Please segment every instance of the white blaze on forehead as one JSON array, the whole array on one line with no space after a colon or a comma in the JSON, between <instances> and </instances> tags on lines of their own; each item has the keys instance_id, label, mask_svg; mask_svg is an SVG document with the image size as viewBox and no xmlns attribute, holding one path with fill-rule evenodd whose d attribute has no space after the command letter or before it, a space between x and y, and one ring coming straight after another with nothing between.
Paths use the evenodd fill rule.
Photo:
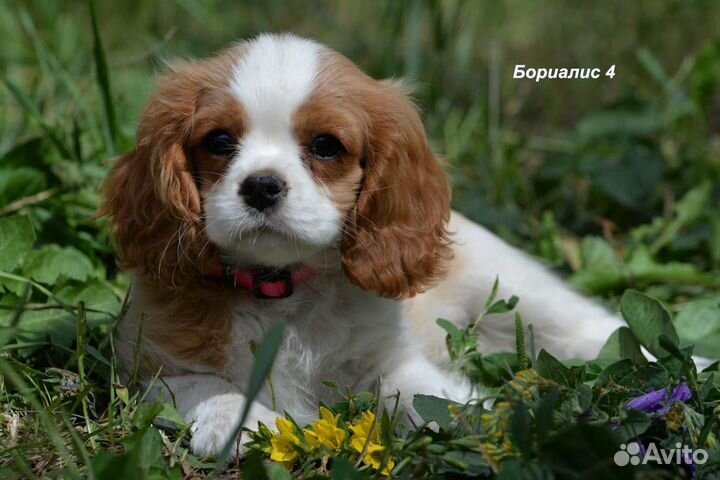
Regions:
<instances>
[{"instance_id":1,"label":"white blaze on forehead","mask_svg":"<svg viewBox=\"0 0 720 480\"><path fill-rule=\"evenodd\" d=\"M251 125L260 125L264 128L273 127L287 128L294 112L299 108L313 90L316 74L318 69L320 45L315 42L290 35L262 35L244 45L245 49L234 71L231 86L234 93L242 103L250 119Z\"/></svg>"},{"instance_id":2,"label":"white blaze on forehead","mask_svg":"<svg viewBox=\"0 0 720 480\"><path fill-rule=\"evenodd\" d=\"M335 244L341 230L342 217L332 200L332 195L327 187L318 183L303 158L303 147L295 136L292 120L295 113L308 99L315 87L316 77L322 65L321 54L324 47L317 43L290 35L264 35L240 45L238 59L231 76L230 89L241 103L250 123L239 141L241 145L225 172L222 179L209 193L205 201L206 231L211 241L220 246L225 256L233 261L270 265L286 265L306 260ZM285 198L270 212L258 212L248 206L238 191L247 177L265 170L284 178L288 186Z\"/></svg>"}]
</instances>

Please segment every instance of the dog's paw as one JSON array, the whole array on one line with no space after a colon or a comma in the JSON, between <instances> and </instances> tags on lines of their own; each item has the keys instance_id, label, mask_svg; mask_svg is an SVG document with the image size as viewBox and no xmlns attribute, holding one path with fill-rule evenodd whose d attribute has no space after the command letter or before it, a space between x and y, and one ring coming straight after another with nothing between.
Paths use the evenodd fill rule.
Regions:
<instances>
[{"instance_id":1,"label":"dog's paw","mask_svg":"<svg viewBox=\"0 0 720 480\"><path fill-rule=\"evenodd\" d=\"M245 399L241 396L228 395L221 398L217 398L198 407L194 413L193 422L191 429L192 435L190 446L193 453L198 456L215 456L220 454L227 443L231 441L240 419ZM275 429L275 419L278 415L259 405L254 405L246 422L246 426L252 429L257 428L258 421L263 423L271 429ZM230 458L242 457L248 449L242 443L248 440L245 435L235 439L235 443L230 453Z\"/></svg>"},{"instance_id":2,"label":"dog's paw","mask_svg":"<svg viewBox=\"0 0 720 480\"><path fill-rule=\"evenodd\" d=\"M231 439L240 416L226 412L208 412L198 416L193 425L192 429L192 437L190 443L191 449L194 454L198 456L212 456L219 455L225 446ZM245 452L245 447L238 443L230 452L233 457L237 455L242 456Z\"/></svg>"}]
</instances>

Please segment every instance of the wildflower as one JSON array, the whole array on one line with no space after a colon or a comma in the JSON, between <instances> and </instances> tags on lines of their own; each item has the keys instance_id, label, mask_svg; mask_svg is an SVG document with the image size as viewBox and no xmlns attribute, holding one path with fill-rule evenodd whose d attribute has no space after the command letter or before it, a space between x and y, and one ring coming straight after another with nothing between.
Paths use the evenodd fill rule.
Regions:
<instances>
[{"instance_id":1,"label":"wildflower","mask_svg":"<svg viewBox=\"0 0 720 480\"><path fill-rule=\"evenodd\" d=\"M315 448L324 447L332 451L340 450L346 437L346 430L337 427L340 414L336 414L324 407L320 407L320 413L321 419L317 421L313 422L313 429L304 429L304 435L307 442L311 448Z\"/></svg>"},{"instance_id":2,"label":"wildflower","mask_svg":"<svg viewBox=\"0 0 720 480\"><path fill-rule=\"evenodd\" d=\"M672 405L672 406L664 416L668 430L672 431L676 431L681 428L685 421L685 411L680 403L676 403Z\"/></svg>"},{"instance_id":3,"label":"wildflower","mask_svg":"<svg viewBox=\"0 0 720 480\"><path fill-rule=\"evenodd\" d=\"M279 433L271 438L271 446L266 451L270 456L271 460L283 464L287 469L291 469L294 462L298 455L297 446L301 446L301 442L295 432L295 428L292 422L285 418L276 418L276 425Z\"/></svg>"},{"instance_id":4,"label":"wildflower","mask_svg":"<svg viewBox=\"0 0 720 480\"><path fill-rule=\"evenodd\" d=\"M518 453L507 434L512 413L512 405L508 402L499 402L494 405L493 410L482 414L480 418L484 431L487 436L487 441L481 442L483 452L489 461L498 466L505 458L518 456Z\"/></svg>"},{"instance_id":5,"label":"wildflower","mask_svg":"<svg viewBox=\"0 0 720 480\"><path fill-rule=\"evenodd\" d=\"M379 471L381 467L385 449L385 447L376 443L371 442L368 447L366 454L363 458L363 463L370 466L374 469ZM380 472L385 476L389 476L395 464L394 460L392 458L388 458L387 462L384 469Z\"/></svg>"},{"instance_id":6,"label":"wildflower","mask_svg":"<svg viewBox=\"0 0 720 480\"><path fill-rule=\"evenodd\" d=\"M376 417L372 412L366 411L362 415L360 420L349 427L353 434L350 444L353 449L358 453L362 453L367 443L367 449L363 458L363 463L370 466L376 470L380 470L386 447L381 444L380 428L376 424ZM380 472L384 475L389 476L395 464L394 459L388 458L384 469Z\"/></svg>"},{"instance_id":7,"label":"wildflower","mask_svg":"<svg viewBox=\"0 0 720 480\"><path fill-rule=\"evenodd\" d=\"M554 385L554 382L539 375L535 369L527 369L526 370L518 371L512 380L507 383L507 386L515 393L520 395L526 400L530 401L539 393L543 390Z\"/></svg>"},{"instance_id":8,"label":"wildflower","mask_svg":"<svg viewBox=\"0 0 720 480\"><path fill-rule=\"evenodd\" d=\"M627 404L626 409L634 409L642 411L646 413L653 413L664 414L668 412L672 404L679 402L685 403L691 399L692 395L687 383L680 383L668 397L668 392L664 389L654 390L633 399Z\"/></svg>"}]
</instances>

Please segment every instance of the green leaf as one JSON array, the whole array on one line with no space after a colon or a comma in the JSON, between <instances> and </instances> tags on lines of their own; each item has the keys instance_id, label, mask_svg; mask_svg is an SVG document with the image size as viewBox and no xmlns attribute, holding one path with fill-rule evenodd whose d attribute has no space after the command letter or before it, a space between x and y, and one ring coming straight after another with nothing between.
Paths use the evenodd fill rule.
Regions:
<instances>
[{"instance_id":1,"label":"green leaf","mask_svg":"<svg viewBox=\"0 0 720 480\"><path fill-rule=\"evenodd\" d=\"M613 457L618 448L615 437L608 427L585 424L578 424L571 426L542 442L538 453L541 460L561 478L589 478L630 479L634 478L634 470L629 467L618 467L613 461Z\"/></svg>"},{"instance_id":2,"label":"green leaf","mask_svg":"<svg viewBox=\"0 0 720 480\"><path fill-rule=\"evenodd\" d=\"M177 427L181 428L185 428L187 425L186 421L183 418L172 405L167 403L162 403L162 409L156 414L156 419L160 419L168 421L172 423Z\"/></svg>"},{"instance_id":3,"label":"green leaf","mask_svg":"<svg viewBox=\"0 0 720 480\"><path fill-rule=\"evenodd\" d=\"M597 361L603 363L628 358L638 365L647 363L647 360L642 353L640 346L636 338L628 327L620 327L612 333L598 355Z\"/></svg>"},{"instance_id":4,"label":"green leaf","mask_svg":"<svg viewBox=\"0 0 720 480\"><path fill-rule=\"evenodd\" d=\"M127 451L133 458L133 463L139 467L142 471L147 472L154 467L164 468L165 464L162 453L163 443L159 431L152 426L129 437L123 441Z\"/></svg>"},{"instance_id":5,"label":"green leaf","mask_svg":"<svg viewBox=\"0 0 720 480\"><path fill-rule=\"evenodd\" d=\"M593 393L592 388L588 385L583 383L576 386L576 394L578 405L583 412L588 410L592 407Z\"/></svg>"},{"instance_id":6,"label":"green leaf","mask_svg":"<svg viewBox=\"0 0 720 480\"><path fill-rule=\"evenodd\" d=\"M30 251L35 240L35 234L32 225L27 217L23 216L13 216L9 217L0 218L0 270L7 271L12 271L20 259Z\"/></svg>"},{"instance_id":7,"label":"green leaf","mask_svg":"<svg viewBox=\"0 0 720 480\"><path fill-rule=\"evenodd\" d=\"M564 365L558 360L543 349L539 352L536 366L537 372L544 377L554 381L559 384L568 386L570 377L570 369Z\"/></svg>"},{"instance_id":8,"label":"green leaf","mask_svg":"<svg viewBox=\"0 0 720 480\"><path fill-rule=\"evenodd\" d=\"M578 289L589 294L596 293L601 293L625 285L626 281L625 275L620 271L583 270L579 270L569 278L569 282Z\"/></svg>"},{"instance_id":9,"label":"green leaf","mask_svg":"<svg viewBox=\"0 0 720 480\"><path fill-rule=\"evenodd\" d=\"M15 200L35 194L47 188L47 181L45 175L40 170L27 167L15 167L13 168L0 168L0 207L6 205Z\"/></svg>"},{"instance_id":10,"label":"green leaf","mask_svg":"<svg viewBox=\"0 0 720 480\"><path fill-rule=\"evenodd\" d=\"M689 284L712 285L716 284L717 280L705 273L699 271L697 267L689 263L675 262L659 263L653 259L648 249L643 246L638 246L633 251L627 260L626 265L628 273L628 277L633 279L636 283L645 284L657 282L671 282L677 284Z\"/></svg>"},{"instance_id":11,"label":"green leaf","mask_svg":"<svg viewBox=\"0 0 720 480\"><path fill-rule=\"evenodd\" d=\"M413 405L416 411L425 422L435 421L442 429L450 429L452 422L452 417L449 411L449 406L455 403L449 400L430 395L416 394L413 399Z\"/></svg>"},{"instance_id":12,"label":"green leaf","mask_svg":"<svg viewBox=\"0 0 720 480\"><path fill-rule=\"evenodd\" d=\"M88 325L91 327L112 323L115 317L120 313L121 301L117 296L114 290L107 282L96 280L91 280L90 282L77 286L67 286L56 293L57 297L67 304L71 305L75 305L82 301L90 311L87 314Z\"/></svg>"},{"instance_id":13,"label":"green leaf","mask_svg":"<svg viewBox=\"0 0 720 480\"><path fill-rule=\"evenodd\" d=\"M26 310L20 316L16 326L15 334L17 339L26 342L35 342L49 339L55 344L67 347L71 345L75 338L77 319L67 311L59 307L57 308L36 311ZM0 310L0 327L9 327L11 323L14 312L6 310Z\"/></svg>"},{"instance_id":14,"label":"green leaf","mask_svg":"<svg viewBox=\"0 0 720 480\"><path fill-rule=\"evenodd\" d=\"M91 468L95 478L106 479L135 480L141 478L151 478L149 474L152 469L166 469L165 463L162 452L163 444L159 431L154 428L144 428L122 441L126 451L120 455L113 455L106 451L102 451L92 459Z\"/></svg>"},{"instance_id":15,"label":"green leaf","mask_svg":"<svg viewBox=\"0 0 720 480\"><path fill-rule=\"evenodd\" d=\"M292 478L290 474L286 468L279 464L275 463L271 463L266 466L266 472L270 480L291 480ZM245 478L250 478L249 476Z\"/></svg>"},{"instance_id":16,"label":"green leaf","mask_svg":"<svg viewBox=\"0 0 720 480\"><path fill-rule=\"evenodd\" d=\"M581 142L590 144L604 137L622 137L646 135L655 131L663 126L664 120L660 118L657 109L649 108L638 109L625 109L603 110L590 113L579 121L577 125L577 132Z\"/></svg>"},{"instance_id":17,"label":"green leaf","mask_svg":"<svg viewBox=\"0 0 720 480\"><path fill-rule=\"evenodd\" d=\"M455 359L460 353L464 351L465 341L467 336L465 331L460 329L453 323L445 319L439 318L435 322L447 332L446 342L449 355L450 355L451 359Z\"/></svg>"},{"instance_id":18,"label":"green leaf","mask_svg":"<svg viewBox=\"0 0 720 480\"><path fill-rule=\"evenodd\" d=\"M510 432L513 442L526 458L530 458L532 454L532 420L527 405L523 402L518 402L513 410L510 427Z\"/></svg>"},{"instance_id":19,"label":"green leaf","mask_svg":"<svg viewBox=\"0 0 720 480\"><path fill-rule=\"evenodd\" d=\"M668 374L665 368L656 363L648 363L648 364L636 367L624 376L615 378L615 384L626 387L629 389L639 389L643 390L664 388L669 383Z\"/></svg>"},{"instance_id":20,"label":"green leaf","mask_svg":"<svg viewBox=\"0 0 720 480\"><path fill-rule=\"evenodd\" d=\"M261 342L256 351L255 357L255 361L251 370L248 385L244 392L246 400L240 420L228 442L224 447L218 461L224 465L231 451L235 444L237 437L245 423L251 407L270 373L277 354L282 343L285 323L281 321L273 325L265 334Z\"/></svg>"},{"instance_id":21,"label":"green leaf","mask_svg":"<svg viewBox=\"0 0 720 480\"><path fill-rule=\"evenodd\" d=\"M632 149L625 153L619 162L604 166L594 177L594 184L607 195L625 207L638 209L647 204L662 177L663 169L663 162L661 157L657 154L636 149Z\"/></svg>"},{"instance_id":22,"label":"green leaf","mask_svg":"<svg viewBox=\"0 0 720 480\"><path fill-rule=\"evenodd\" d=\"M333 460L332 477L333 480L368 480L371 478L368 473L358 471L346 458L338 457Z\"/></svg>"},{"instance_id":23,"label":"green leaf","mask_svg":"<svg viewBox=\"0 0 720 480\"><path fill-rule=\"evenodd\" d=\"M262 454L258 451L254 450L250 450L243 460L242 473L242 478L257 480L269 480L268 472L262 458ZM282 466L275 464L275 465L279 466L284 470Z\"/></svg>"},{"instance_id":24,"label":"green leaf","mask_svg":"<svg viewBox=\"0 0 720 480\"><path fill-rule=\"evenodd\" d=\"M506 313L514 309L518 303L520 299L514 295L508 300L498 300L487 309L486 315Z\"/></svg>"},{"instance_id":25,"label":"green leaf","mask_svg":"<svg viewBox=\"0 0 720 480\"><path fill-rule=\"evenodd\" d=\"M529 362L528 357L525 346L525 339L523 325L521 316L519 312L516 312L515 315L516 351L518 359L518 364L520 369L523 370L527 369L529 366Z\"/></svg>"},{"instance_id":26,"label":"green leaf","mask_svg":"<svg viewBox=\"0 0 720 480\"><path fill-rule=\"evenodd\" d=\"M677 344L679 340L669 313L660 302L647 295L634 290L627 290L621 298L620 310L632 332L638 340L650 353L659 358L669 353L659 345L659 336L664 334Z\"/></svg>"},{"instance_id":27,"label":"green leaf","mask_svg":"<svg viewBox=\"0 0 720 480\"><path fill-rule=\"evenodd\" d=\"M620 442L625 442L638 437L644 433L652 425L652 419L648 415L641 411L636 409L632 409L627 412L626 417L619 428L615 432Z\"/></svg>"},{"instance_id":28,"label":"green leaf","mask_svg":"<svg viewBox=\"0 0 720 480\"><path fill-rule=\"evenodd\" d=\"M488 387L498 387L512 378L513 372L520 370L517 355L511 352L500 352L482 356L478 355L473 358L473 364L477 369L477 375L471 378L476 378L484 385Z\"/></svg>"},{"instance_id":29,"label":"green leaf","mask_svg":"<svg viewBox=\"0 0 720 480\"><path fill-rule=\"evenodd\" d=\"M542 442L551 432L554 421L554 410L560 397L560 390L554 389L542 397L535 408L535 421L538 440Z\"/></svg>"},{"instance_id":30,"label":"green leaf","mask_svg":"<svg viewBox=\"0 0 720 480\"><path fill-rule=\"evenodd\" d=\"M668 91L670 91L672 86L672 82L662 65L655 55L654 55L647 49L643 47L637 51L636 56L640 63L659 85L666 89Z\"/></svg>"},{"instance_id":31,"label":"green leaf","mask_svg":"<svg viewBox=\"0 0 720 480\"><path fill-rule=\"evenodd\" d=\"M598 376L596 383L597 385L602 386L608 385L611 381L616 382L625 377L634 371L636 367L632 361L628 359L624 359L607 366Z\"/></svg>"},{"instance_id":32,"label":"green leaf","mask_svg":"<svg viewBox=\"0 0 720 480\"><path fill-rule=\"evenodd\" d=\"M481 453L469 451L452 450L445 453L442 457L442 461L451 468L447 468L447 473L462 473L461 477L453 476L449 478L490 478L491 471L487 462ZM439 444L430 444L434 446ZM448 478L443 476L442 478Z\"/></svg>"},{"instance_id":33,"label":"green leaf","mask_svg":"<svg viewBox=\"0 0 720 480\"><path fill-rule=\"evenodd\" d=\"M670 221L666 225L659 236L653 243L650 248L650 253L655 254L674 239L682 229L694 222L701 216L704 208L709 202L712 190L711 182L705 182L690 190L679 200L675 206L675 217Z\"/></svg>"},{"instance_id":34,"label":"green leaf","mask_svg":"<svg viewBox=\"0 0 720 480\"><path fill-rule=\"evenodd\" d=\"M580 253L582 265L582 269L577 272L570 278L570 282L579 289L588 292L601 292L612 288L624 282L624 276L621 263L611 245L603 238L591 236L583 239L580 245Z\"/></svg>"},{"instance_id":35,"label":"green leaf","mask_svg":"<svg viewBox=\"0 0 720 480\"><path fill-rule=\"evenodd\" d=\"M139 430L144 430L150 427L157 416L163 409L163 404L157 403L140 403L133 415L132 420L133 426Z\"/></svg>"},{"instance_id":36,"label":"green leaf","mask_svg":"<svg viewBox=\"0 0 720 480\"><path fill-rule=\"evenodd\" d=\"M23 270L24 274L38 282L53 285L61 278L71 279L80 281L84 281L93 274L94 268L90 259L81 252L72 247L60 247L56 245L48 245L39 250L33 252L27 257Z\"/></svg>"},{"instance_id":37,"label":"green leaf","mask_svg":"<svg viewBox=\"0 0 720 480\"><path fill-rule=\"evenodd\" d=\"M675 316L675 323L682 345L695 345L695 353L702 356L713 357L718 356L718 345L720 345L720 296L713 299L703 299L690 302Z\"/></svg>"},{"instance_id":38,"label":"green leaf","mask_svg":"<svg viewBox=\"0 0 720 480\"><path fill-rule=\"evenodd\" d=\"M581 260L583 269L599 271L619 271L621 268L621 262L619 261L615 252L611 245L604 238L593 236L589 236L582 239L580 246Z\"/></svg>"},{"instance_id":39,"label":"green leaf","mask_svg":"<svg viewBox=\"0 0 720 480\"><path fill-rule=\"evenodd\" d=\"M487 311L493 303L494 303L498 293L499 289L499 277L497 276L496 275L493 285L492 289L490 294L486 300L484 308L485 311Z\"/></svg>"}]
</instances>

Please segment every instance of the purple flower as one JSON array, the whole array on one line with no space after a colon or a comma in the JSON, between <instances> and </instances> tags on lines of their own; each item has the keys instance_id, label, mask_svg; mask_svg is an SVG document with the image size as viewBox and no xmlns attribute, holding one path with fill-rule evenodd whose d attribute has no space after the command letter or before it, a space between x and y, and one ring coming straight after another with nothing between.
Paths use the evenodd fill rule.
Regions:
<instances>
[{"instance_id":1,"label":"purple flower","mask_svg":"<svg viewBox=\"0 0 720 480\"><path fill-rule=\"evenodd\" d=\"M681 383L674 389L670 398L671 401L687 403L692 397L691 391L689 387L686 383Z\"/></svg>"},{"instance_id":2,"label":"purple flower","mask_svg":"<svg viewBox=\"0 0 720 480\"><path fill-rule=\"evenodd\" d=\"M626 406L626 410L634 409L642 411L646 413L652 413L663 414L668 412L672 403L681 402L685 403L691 399L692 395L689 386L685 383L680 383L669 396L665 389L654 390L633 399Z\"/></svg>"}]
</instances>

